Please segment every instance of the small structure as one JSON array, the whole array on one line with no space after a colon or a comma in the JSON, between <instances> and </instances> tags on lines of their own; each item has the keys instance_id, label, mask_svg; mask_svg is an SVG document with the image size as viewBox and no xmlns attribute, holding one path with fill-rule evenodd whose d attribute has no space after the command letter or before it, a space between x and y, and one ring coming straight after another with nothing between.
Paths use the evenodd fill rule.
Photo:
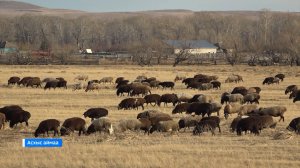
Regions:
<instances>
[{"instance_id":1,"label":"small structure","mask_svg":"<svg viewBox=\"0 0 300 168\"><path fill-rule=\"evenodd\" d=\"M85 49L81 51L81 54L92 54L93 53L91 49Z\"/></svg>"},{"instance_id":2,"label":"small structure","mask_svg":"<svg viewBox=\"0 0 300 168\"><path fill-rule=\"evenodd\" d=\"M165 42L174 49L174 53L177 54L181 52L183 50L187 51L188 53L196 55L197 54L212 54L217 53L217 49L218 47L211 43L205 40L166 40Z\"/></svg>"}]
</instances>

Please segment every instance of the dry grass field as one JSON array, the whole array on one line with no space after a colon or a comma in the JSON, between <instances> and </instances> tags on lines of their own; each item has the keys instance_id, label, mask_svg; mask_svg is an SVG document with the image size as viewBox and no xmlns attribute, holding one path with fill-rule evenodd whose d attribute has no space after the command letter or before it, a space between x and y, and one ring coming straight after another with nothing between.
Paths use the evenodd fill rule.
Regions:
<instances>
[{"instance_id":1,"label":"dry grass field","mask_svg":"<svg viewBox=\"0 0 300 168\"><path fill-rule=\"evenodd\" d=\"M15 104L19 105L31 113L28 129L24 124L10 130L7 123L5 129L0 131L0 167L16 167L20 168L47 167L131 167L231 167L300 167L300 136L289 132L285 128L293 118L300 116L300 102L294 103L283 93L287 85L294 84L300 85L300 77L295 77L300 71L300 67L272 67L224 66L179 66L175 68L167 66L140 67L136 66L6 66L0 65L0 107ZM143 74L149 77L155 77L162 81L173 80L177 73L185 74L190 77L197 73L202 73L212 75L218 75L222 85L222 89L205 91L187 90L181 82L177 82L174 90L153 89L152 93L182 93L193 94L201 93L212 95L218 102L222 93L226 91L231 91L233 87L242 85L247 87L258 86L262 88L260 106L285 105L288 109L285 115L285 122L278 123L276 129L266 129L258 136L246 134L240 137L230 132L228 127L235 116L231 116L229 120L225 120L222 113L221 128L223 132L213 137L209 132L199 136L193 136L191 130L173 134L156 132L149 136L145 135L141 132L128 132L109 135L99 133L80 137L76 134L71 135L63 138L63 147L48 149L31 149L22 147L22 138L33 137L33 133L41 120L52 118L58 119L62 122L69 117L82 117L83 112L89 108L96 107L104 107L109 109L109 116L115 125L120 119L133 118L143 110L117 110L117 104L125 97L116 97L114 85L107 84L107 88L97 91L87 93L82 90L76 91L60 89L45 91L39 88L7 87L7 81L10 76L37 76L42 79L46 77L63 77L67 80L69 85L74 83L74 77L79 74L88 74L90 79L99 79L105 76L117 77L122 76L132 81L137 76ZM286 74L286 80L278 85L263 86L262 82L265 77L275 75L280 72ZM237 84L224 83L225 78L233 72L244 76L244 82ZM145 109L157 109L170 115L173 108L171 104L167 107L155 107L149 106ZM177 114L172 116L177 120L186 114ZM86 119L89 125L90 120Z\"/></svg>"}]
</instances>

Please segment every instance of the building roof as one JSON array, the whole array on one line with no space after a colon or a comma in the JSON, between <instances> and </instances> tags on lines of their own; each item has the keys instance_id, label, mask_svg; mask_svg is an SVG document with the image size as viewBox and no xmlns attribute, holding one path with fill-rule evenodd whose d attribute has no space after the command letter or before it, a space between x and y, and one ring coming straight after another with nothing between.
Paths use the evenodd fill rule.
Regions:
<instances>
[{"instance_id":1,"label":"building roof","mask_svg":"<svg viewBox=\"0 0 300 168\"><path fill-rule=\"evenodd\" d=\"M191 49L204 48L216 49L217 48L214 44L207 42L209 41L203 40L166 40L165 42L169 45L175 48L187 48Z\"/></svg>"}]
</instances>

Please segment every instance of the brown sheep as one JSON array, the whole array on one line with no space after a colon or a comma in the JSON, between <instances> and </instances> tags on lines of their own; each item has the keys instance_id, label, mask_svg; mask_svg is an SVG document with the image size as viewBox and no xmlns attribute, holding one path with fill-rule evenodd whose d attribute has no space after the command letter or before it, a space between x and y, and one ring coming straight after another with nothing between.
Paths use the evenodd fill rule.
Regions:
<instances>
[{"instance_id":1,"label":"brown sheep","mask_svg":"<svg viewBox=\"0 0 300 168\"><path fill-rule=\"evenodd\" d=\"M14 77L10 77L8 81L8 85L13 84L11 85L17 84L20 80L20 78L16 76L12 76Z\"/></svg>"},{"instance_id":2,"label":"brown sheep","mask_svg":"<svg viewBox=\"0 0 300 168\"><path fill-rule=\"evenodd\" d=\"M124 99L120 102L118 106L118 110L122 109L127 110L133 109L135 108L136 100L135 98L127 98L125 99Z\"/></svg>"},{"instance_id":3,"label":"brown sheep","mask_svg":"<svg viewBox=\"0 0 300 168\"><path fill-rule=\"evenodd\" d=\"M39 77L34 77L29 80L28 81L26 85L26 87L31 86L31 87L35 86L38 87L42 87L41 84L42 83Z\"/></svg>"},{"instance_id":4,"label":"brown sheep","mask_svg":"<svg viewBox=\"0 0 300 168\"><path fill-rule=\"evenodd\" d=\"M115 83L118 84L119 84L119 82L124 80L124 77L118 77L117 79L116 77Z\"/></svg>"},{"instance_id":5,"label":"brown sheep","mask_svg":"<svg viewBox=\"0 0 300 168\"><path fill-rule=\"evenodd\" d=\"M5 114L1 113L0 114L0 128L1 130L3 126L3 130L4 128L6 119Z\"/></svg>"},{"instance_id":6,"label":"brown sheep","mask_svg":"<svg viewBox=\"0 0 300 168\"><path fill-rule=\"evenodd\" d=\"M241 107L241 104L237 103L232 103L225 105L224 110L224 115L225 119L228 119L229 115L236 113L238 113Z\"/></svg>"},{"instance_id":7,"label":"brown sheep","mask_svg":"<svg viewBox=\"0 0 300 168\"><path fill-rule=\"evenodd\" d=\"M177 95L173 93L174 94L164 94L162 95L158 105L159 107L163 101L164 102L164 106L167 106L167 103L172 103L174 107L178 102L178 98Z\"/></svg>"},{"instance_id":8,"label":"brown sheep","mask_svg":"<svg viewBox=\"0 0 300 168\"><path fill-rule=\"evenodd\" d=\"M256 134L254 135L259 135L259 127L260 129L259 122L258 123L257 118L255 117L250 116L250 117L240 119L237 124L236 129L237 135L241 136L243 131L246 133L248 132L246 131L251 131L249 132Z\"/></svg>"},{"instance_id":9,"label":"brown sheep","mask_svg":"<svg viewBox=\"0 0 300 168\"><path fill-rule=\"evenodd\" d=\"M146 95L144 98L148 106L149 102L152 106L155 106L157 104L158 105L160 101L161 97L160 95L156 94L149 94L151 95ZM155 104L152 104L153 103Z\"/></svg>"},{"instance_id":10,"label":"brown sheep","mask_svg":"<svg viewBox=\"0 0 300 168\"><path fill-rule=\"evenodd\" d=\"M238 76L234 75L230 76L225 80L225 83L231 83L233 82L238 83L239 81L239 80Z\"/></svg>"},{"instance_id":11,"label":"brown sheep","mask_svg":"<svg viewBox=\"0 0 300 168\"><path fill-rule=\"evenodd\" d=\"M130 96L139 96L141 94L143 96L147 95L148 93L151 94L151 88L148 86L143 85L139 84L141 85L134 85L132 86L132 90L130 92Z\"/></svg>"},{"instance_id":12,"label":"brown sheep","mask_svg":"<svg viewBox=\"0 0 300 168\"><path fill-rule=\"evenodd\" d=\"M215 130L217 126L216 122L212 120L203 120L205 121L200 121L196 126L193 131L193 135L199 135L204 132L211 131L211 132L214 137L215 133Z\"/></svg>"},{"instance_id":13,"label":"brown sheep","mask_svg":"<svg viewBox=\"0 0 300 168\"><path fill-rule=\"evenodd\" d=\"M83 118L76 117L72 117L74 118L69 118L65 120L60 130L61 136L68 135L72 132L77 131L79 131L79 137L81 134L81 132L85 133L86 131L85 124L86 124L85 120L81 119Z\"/></svg>"},{"instance_id":14,"label":"brown sheep","mask_svg":"<svg viewBox=\"0 0 300 168\"><path fill-rule=\"evenodd\" d=\"M242 103L244 102L244 98L243 95L239 94L230 94L226 92L222 94L221 99L221 104L228 103L237 102Z\"/></svg>"},{"instance_id":15,"label":"brown sheep","mask_svg":"<svg viewBox=\"0 0 300 168\"><path fill-rule=\"evenodd\" d=\"M297 102L295 101L300 101L300 90L295 91L297 92L292 92L295 93L295 98L294 96L293 103Z\"/></svg>"},{"instance_id":16,"label":"brown sheep","mask_svg":"<svg viewBox=\"0 0 300 168\"><path fill-rule=\"evenodd\" d=\"M60 125L60 122L58 120L54 119L46 119L48 120L41 121L39 125L34 134L36 138L37 136L38 138L39 134L43 134L47 133L47 136L49 136L48 131L54 131L54 137L57 133L58 136L58 129Z\"/></svg>"},{"instance_id":17,"label":"brown sheep","mask_svg":"<svg viewBox=\"0 0 300 168\"><path fill-rule=\"evenodd\" d=\"M150 81L150 83L149 83L151 88L159 88L159 85L160 81L154 80L155 81Z\"/></svg>"},{"instance_id":18,"label":"brown sheep","mask_svg":"<svg viewBox=\"0 0 300 168\"><path fill-rule=\"evenodd\" d=\"M238 114L239 116L248 115L254 111L258 109L258 105L254 104L246 104L242 106L241 106L239 110L238 109Z\"/></svg>"},{"instance_id":19,"label":"brown sheep","mask_svg":"<svg viewBox=\"0 0 300 168\"><path fill-rule=\"evenodd\" d=\"M150 110L142 112L137 115L137 119L143 119L141 118L148 119L149 119L151 123L152 126L157 124L160 121L165 121L172 120L172 117L168 114L154 110Z\"/></svg>"},{"instance_id":20,"label":"brown sheep","mask_svg":"<svg viewBox=\"0 0 300 168\"><path fill-rule=\"evenodd\" d=\"M171 131L174 132L179 130L179 127L178 122L171 120L167 120L169 121L160 121L155 125L151 127L150 132L151 133L155 132L153 131L163 132L167 132Z\"/></svg>"},{"instance_id":21,"label":"brown sheep","mask_svg":"<svg viewBox=\"0 0 300 168\"><path fill-rule=\"evenodd\" d=\"M19 86L24 85L22 86L26 86L28 82L28 81L32 79L32 77L25 77L21 79L18 83Z\"/></svg>"},{"instance_id":22,"label":"brown sheep","mask_svg":"<svg viewBox=\"0 0 300 168\"><path fill-rule=\"evenodd\" d=\"M186 112L188 108L190 105L190 103L183 103L181 104L177 104L173 110L172 109L172 114L183 113L181 112Z\"/></svg>"},{"instance_id":23,"label":"brown sheep","mask_svg":"<svg viewBox=\"0 0 300 168\"><path fill-rule=\"evenodd\" d=\"M241 86L237 86L239 87L235 87L231 93L232 94L238 94L238 93L244 96L248 93L248 91L245 87Z\"/></svg>"},{"instance_id":24,"label":"brown sheep","mask_svg":"<svg viewBox=\"0 0 300 168\"><path fill-rule=\"evenodd\" d=\"M135 107L138 111L138 107L141 106L142 108L142 110L144 110L144 106L143 106L146 102L147 101L143 98L135 98Z\"/></svg>"},{"instance_id":25,"label":"brown sheep","mask_svg":"<svg viewBox=\"0 0 300 168\"><path fill-rule=\"evenodd\" d=\"M287 110L288 109L284 106L273 106L271 107L263 108L259 108L258 112L256 112L260 115L269 115L275 117L280 117L279 121L279 123L282 119L284 123L284 114Z\"/></svg>"},{"instance_id":26,"label":"brown sheep","mask_svg":"<svg viewBox=\"0 0 300 168\"><path fill-rule=\"evenodd\" d=\"M167 88L171 88L171 90L173 90L175 85L175 83L170 81L166 81L164 82L160 82L159 85L162 86L163 89Z\"/></svg>"},{"instance_id":27,"label":"brown sheep","mask_svg":"<svg viewBox=\"0 0 300 168\"><path fill-rule=\"evenodd\" d=\"M12 128L19 123L25 122L27 127L29 125L28 122L29 118L30 120L31 114L29 112L22 110L14 110L10 112L6 115L6 119L10 121L10 125L8 125Z\"/></svg>"},{"instance_id":28,"label":"brown sheep","mask_svg":"<svg viewBox=\"0 0 300 168\"><path fill-rule=\"evenodd\" d=\"M294 118L290 123L287 128L289 131L294 131L299 134L300 134L300 117L296 117L298 118Z\"/></svg>"},{"instance_id":29,"label":"brown sheep","mask_svg":"<svg viewBox=\"0 0 300 168\"><path fill-rule=\"evenodd\" d=\"M103 77L103 78L99 80L99 83L113 83L113 77Z\"/></svg>"},{"instance_id":30,"label":"brown sheep","mask_svg":"<svg viewBox=\"0 0 300 168\"><path fill-rule=\"evenodd\" d=\"M250 104L255 103L259 104L260 95L256 93L251 93L244 96L244 103L252 103Z\"/></svg>"},{"instance_id":31,"label":"brown sheep","mask_svg":"<svg viewBox=\"0 0 300 168\"><path fill-rule=\"evenodd\" d=\"M101 88L99 84L95 83L92 83L88 84L88 85L85 91L86 92L96 90L100 91L98 90Z\"/></svg>"},{"instance_id":32,"label":"brown sheep","mask_svg":"<svg viewBox=\"0 0 300 168\"><path fill-rule=\"evenodd\" d=\"M190 115L188 115L182 118L178 121L179 129L179 130L183 128L184 128L184 132L186 129L187 128L194 127L196 126L199 121L200 123L200 121L202 117L195 115L197 116Z\"/></svg>"}]
</instances>

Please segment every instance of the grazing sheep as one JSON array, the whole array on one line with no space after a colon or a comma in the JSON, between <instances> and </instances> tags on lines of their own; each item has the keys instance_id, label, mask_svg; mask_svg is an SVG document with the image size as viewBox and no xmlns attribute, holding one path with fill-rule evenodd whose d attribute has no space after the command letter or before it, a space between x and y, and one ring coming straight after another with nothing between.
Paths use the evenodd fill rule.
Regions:
<instances>
[{"instance_id":1,"label":"grazing sheep","mask_svg":"<svg viewBox=\"0 0 300 168\"><path fill-rule=\"evenodd\" d=\"M274 83L274 79L276 78L272 77L266 77L263 82L262 84L265 85L265 84L269 85Z\"/></svg>"},{"instance_id":2,"label":"grazing sheep","mask_svg":"<svg viewBox=\"0 0 300 168\"><path fill-rule=\"evenodd\" d=\"M81 132L85 133L86 131L85 124L86 124L85 120L81 119L83 118L76 117L72 117L74 118L69 118L65 120L60 130L61 136L68 135L72 132L77 131L79 131L79 137L81 134Z\"/></svg>"},{"instance_id":3,"label":"grazing sheep","mask_svg":"<svg viewBox=\"0 0 300 168\"><path fill-rule=\"evenodd\" d=\"M187 78L183 75L181 75L177 74L174 80L174 82L181 81Z\"/></svg>"},{"instance_id":4,"label":"grazing sheep","mask_svg":"<svg viewBox=\"0 0 300 168\"><path fill-rule=\"evenodd\" d=\"M234 83L232 82L238 83L239 81L239 80L238 76L234 75L230 76L225 80L225 83Z\"/></svg>"},{"instance_id":5,"label":"grazing sheep","mask_svg":"<svg viewBox=\"0 0 300 168\"><path fill-rule=\"evenodd\" d=\"M241 117L243 116L239 116L235 118L234 118L232 122L231 123L230 128L231 132L235 132L237 127L238 122L243 118L246 118L250 116Z\"/></svg>"},{"instance_id":6,"label":"grazing sheep","mask_svg":"<svg viewBox=\"0 0 300 168\"><path fill-rule=\"evenodd\" d=\"M160 81L155 80L153 81L152 81L149 83L151 88L158 88L159 86Z\"/></svg>"},{"instance_id":7,"label":"grazing sheep","mask_svg":"<svg viewBox=\"0 0 300 168\"><path fill-rule=\"evenodd\" d=\"M27 81L26 87L32 86L31 87L35 86L38 87L42 87L41 84L42 83L39 77L34 77L30 79Z\"/></svg>"},{"instance_id":8,"label":"grazing sheep","mask_svg":"<svg viewBox=\"0 0 300 168\"><path fill-rule=\"evenodd\" d=\"M171 90L173 90L175 85L175 83L170 81L165 81L167 82L160 82L159 85L162 86L163 89L167 88L171 88Z\"/></svg>"},{"instance_id":9,"label":"grazing sheep","mask_svg":"<svg viewBox=\"0 0 300 168\"><path fill-rule=\"evenodd\" d=\"M241 136L243 131L244 131L246 135L247 131L251 131L249 132L256 134L254 135L259 135L259 125L256 119L256 117L254 117L250 116L250 117L240 119L237 124L236 129L237 135Z\"/></svg>"},{"instance_id":10,"label":"grazing sheep","mask_svg":"<svg viewBox=\"0 0 300 168\"><path fill-rule=\"evenodd\" d=\"M14 77L10 77L8 81L8 85L13 84L11 85L17 84L20 80L20 78L16 76L12 76Z\"/></svg>"},{"instance_id":11,"label":"grazing sheep","mask_svg":"<svg viewBox=\"0 0 300 168\"><path fill-rule=\"evenodd\" d=\"M44 87L44 90L49 89L50 91L51 88L55 89L56 88L58 84L58 80L54 80L52 81L48 81Z\"/></svg>"},{"instance_id":12,"label":"grazing sheep","mask_svg":"<svg viewBox=\"0 0 300 168\"><path fill-rule=\"evenodd\" d=\"M300 101L300 90L295 91L297 92L292 92L295 93L295 98L294 96L293 103L297 102L295 101Z\"/></svg>"},{"instance_id":13,"label":"grazing sheep","mask_svg":"<svg viewBox=\"0 0 300 168\"><path fill-rule=\"evenodd\" d=\"M114 129L113 128L112 124L109 118L105 117L101 118L99 118L92 121L92 122L88 128L86 134L87 132L87 136L88 135L92 133L94 133L98 131L99 132L105 132L111 134L113 134Z\"/></svg>"},{"instance_id":14,"label":"grazing sheep","mask_svg":"<svg viewBox=\"0 0 300 168\"><path fill-rule=\"evenodd\" d=\"M212 120L203 120L205 121L200 121L196 126L193 131L193 135L200 135L201 133L211 131L211 132L214 137L215 133L215 130L217 126L216 122Z\"/></svg>"},{"instance_id":15,"label":"grazing sheep","mask_svg":"<svg viewBox=\"0 0 300 168\"><path fill-rule=\"evenodd\" d=\"M54 119L49 119L41 121L39 125L34 134L35 137L37 137L41 134L43 134L47 133L47 136L49 136L48 131L54 131L54 136L59 133L58 131L59 125L60 127L60 122L58 120Z\"/></svg>"},{"instance_id":16,"label":"grazing sheep","mask_svg":"<svg viewBox=\"0 0 300 168\"><path fill-rule=\"evenodd\" d=\"M151 124L150 120L146 119L123 119L119 121L118 128L123 132L129 130L133 131L140 130L145 130L143 131L146 131L144 132L149 134L150 128L151 128Z\"/></svg>"},{"instance_id":17,"label":"grazing sheep","mask_svg":"<svg viewBox=\"0 0 300 168\"><path fill-rule=\"evenodd\" d=\"M156 125L159 121L165 121L172 120L172 117L168 114L154 110L150 110L142 112L137 115L137 119L149 119L151 123L152 126Z\"/></svg>"},{"instance_id":18,"label":"grazing sheep","mask_svg":"<svg viewBox=\"0 0 300 168\"><path fill-rule=\"evenodd\" d=\"M248 94L244 96L244 103L252 103L250 104L255 103L259 104L260 95L256 93L250 93L252 94Z\"/></svg>"},{"instance_id":19,"label":"grazing sheep","mask_svg":"<svg viewBox=\"0 0 300 168\"><path fill-rule=\"evenodd\" d=\"M219 111L221 110L222 106L220 103L216 102L211 102L210 104L212 105L212 109L211 113L212 113L216 112L219 117Z\"/></svg>"},{"instance_id":20,"label":"grazing sheep","mask_svg":"<svg viewBox=\"0 0 300 168\"><path fill-rule=\"evenodd\" d=\"M0 131L3 126L3 130L4 128L6 119L5 114L1 113L0 114Z\"/></svg>"},{"instance_id":21,"label":"grazing sheep","mask_svg":"<svg viewBox=\"0 0 300 168\"><path fill-rule=\"evenodd\" d=\"M92 108L88 109L85 113L84 111L83 115L86 119L86 117L92 118L91 119L92 122L95 118L96 119L107 116L108 114L108 110L104 108Z\"/></svg>"},{"instance_id":22,"label":"grazing sheep","mask_svg":"<svg viewBox=\"0 0 300 168\"><path fill-rule=\"evenodd\" d=\"M125 85L127 85L129 82L129 80L122 80L121 82L120 80L116 87L117 89L122 86Z\"/></svg>"},{"instance_id":23,"label":"grazing sheep","mask_svg":"<svg viewBox=\"0 0 300 168\"><path fill-rule=\"evenodd\" d=\"M1 108L0 109L0 113L3 113L5 116L6 122L9 121L10 121L11 115L13 113L16 111L21 111L23 110L20 106L16 105L11 105L9 106L5 106Z\"/></svg>"},{"instance_id":24,"label":"grazing sheep","mask_svg":"<svg viewBox=\"0 0 300 168\"><path fill-rule=\"evenodd\" d=\"M164 94L162 95L158 105L159 107L161 103L164 102L164 106L167 106L167 103L172 103L174 107L178 102L178 98L177 95L173 93L174 94Z\"/></svg>"},{"instance_id":25,"label":"grazing sheep","mask_svg":"<svg viewBox=\"0 0 300 168\"><path fill-rule=\"evenodd\" d=\"M186 116L182 118L178 121L179 129L179 130L183 128L184 128L184 132L186 129L186 128L195 127L198 122L200 122L201 118L200 116L186 115L188 116Z\"/></svg>"},{"instance_id":26,"label":"grazing sheep","mask_svg":"<svg viewBox=\"0 0 300 168\"><path fill-rule=\"evenodd\" d=\"M290 123L287 128L289 131L294 131L299 134L300 134L300 117L296 117L298 118L294 118Z\"/></svg>"},{"instance_id":27,"label":"grazing sheep","mask_svg":"<svg viewBox=\"0 0 300 168\"><path fill-rule=\"evenodd\" d=\"M149 77L151 78L148 78L144 80L141 81L144 82L151 83L149 82L154 81L158 80L154 77Z\"/></svg>"},{"instance_id":28,"label":"grazing sheep","mask_svg":"<svg viewBox=\"0 0 300 168\"><path fill-rule=\"evenodd\" d=\"M210 116L212 112L212 108L213 108L211 104L209 103L201 103L195 102L197 103L191 103L189 107L188 108L186 113L189 114L193 113L194 111L195 113L195 115L202 115L202 117L204 117L206 113L209 117Z\"/></svg>"},{"instance_id":29,"label":"grazing sheep","mask_svg":"<svg viewBox=\"0 0 300 168\"><path fill-rule=\"evenodd\" d=\"M58 89L59 88L63 88L67 89L67 81L65 80L59 80L57 84Z\"/></svg>"},{"instance_id":30,"label":"grazing sheep","mask_svg":"<svg viewBox=\"0 0 300 168\"><path fill-rule=\"evenodd\" d=\"M143 98L135 98L135 107L138 111L138 107L141 106L142 108L142 110L144 110L144 106L143 106L146 102L147 101Z\"/></svg>"},{"instance_id":31,"label":"grazing sheep","mask_svg":"<svg viewBox=\"0 0 300 168\"><path fill-rule=\"evenodd\" d=\"M213 88L213 85L210 83L202 83L198 88L198 90L208 90Z\"/></svg>"},{"instance_id":32,"label":"grazing sheep","mask_svg":"<svg viewBox=\"0 0 300 168\"><path fill-rule=\"evenodd\" d=\"M103 78L99 80L99 83L113 83L113 77L103 77Z\"/></svg>"},{"instance_id":33,"label":"grazing sheep","mask_svg":"<svg viewBox=\"0 0 300 168\"><path fill-rule=\"evenodd\" d=\"M222 94L221 99L221 104L227 103L238 102L243 103L244 99L243 95L239 94L230 94L226 92Z\"/></svg>"},{"instance_id":34,"label":"grazing sheep","mask_svg":"<svg viewBox=\"0 0 300 168\"><path fill-rule=\"evenodd\" d=\"M280 73L280 74L275 75L275 77L281 80L282 82L284 80L285 76L285 75Z\"/></svg>"},{"instance_id":35,"label":"grazing sheep","mask_svg":"<svg viewBox=\"0 0 300 168\"><path fill-rule=\"evenodd\" d=\"M160 121L150 129L150 133L153 133L154 131L163 132L170 132L168 131L174 132L179 130L179 127L178 122L171 120L167 120L169 121Z\"/></svg>"},{"instance_id":36,"label":"grazing sheep","mask_svg":"<svg viewBox=\"0 0 300 168\"><path fill-rule=\"evenodd\" d=\"M10 127L12 128L19 123L25 122L27 127L28 125L28 120L30 119L31 115L29 112L23 110L19 110L12 112L9 116L8 114L10 122Z\"/></svg>"},{"instance_id":37,"label":"grazing sheep","mask_svg":"<svg viewBox=\"0 0 300 168\"><path fill-rule=\"evenodd\" d=\"M88 79L88 75L79 75L75 77L74 80L76 80L87 81Z\"/></svg>"},{"instance_id":38,"label":"grazing sheep","mask_svg":"<svg viewBox=\"0 0 300 168\"><path fill-rule=\"evenodd\" d=\"M203 83L199 82L194 81L187 84L187 89L191 88L192 89L197 89L201 88L202 84Z\"/></svg>"},{"instance_id":39,"label":"grazing sheep","mask_svg":"<svg viewBox=\"0 0 300 168\"><path fill-rule=\"evenodd\" d=\"M211 103L213 100L214 99L210 96L201 94L197 94L195 95L187 102L191 103L195 102L204 103Z\"/></svg>"},{"instance_id":40,"label":"grazing sheep","mask_svg":"<svg viewBox=\"0 0 300 168\"><path fill-rule=\"evenodd\" d=\"M297 85L290 85L286 88L285 92L285 95L289 93L292 93L298 90L298 89Z\"/></svg>"},{"instance_id":41,"label":"grazing sheep","mask_svg":"<svg viewBox=\"0 0 300 168\"><path fill-rule=\"evenodd\" d=\"M54 78L44 78L42 81L42 83L46 83L52 81L58 81L58 79Z\"/></svg>"},{"instance_id":42,"label":"grazing sheep","mask_svg":"<svg viewBox=\"0 0 300 168\"><path fill-rule=\"evenodd\" d=\"M92 83L88 84L88 85L85 91L86 92L96 90L100 91L98 90L101 88L99 84L95 83Z\"/></svg>"},{"instance_id":43,"label":"grazing sheep","mask_svg":"<svg viewBox=\"0 0 300 168\"><path fill-rule=\"evenodd\" d=\"M284 114L287 110L288 109L284 106L273 106L271 107L263 108L259 108L258 112L256 112L260 115L269 115L274 117L278 117L278 116L280 117L279 121L279 123L282 119L284 123L284 116L283 116Z\"/></svg>"},{"instance_id":44,"label":"grazing sheep","mask_svg":"<svg viewBox=\"0 0 300 168\"><path fill-rule=\"evenodd\" d=\"M237 86L239 87L235 87L231 93L232 94L238 94L238 93L244 96L248 93L248 91L245 87L241 86Z\"/></svg>"},{"instance_id":45,"label":"grazing sheep","mask_svg":"<svg viewBox=\"0 0 300 168\"><path fill-rule=\"evenodd\" d=\"M239 116L248 115L254 111L258 109L258 105L254 104L246 104L242 106L241 106L238 112L238 114Z\"/></svg>"},{"instance_id":46,"label":"grazing sheep","mask_svg":"<svg viewBox=\"0 0 300 168\"><path fill-rule=\"evenodd\" d=\"M83 89L87 87L84 83L77 83L73 85L73 91L78 90L79 90Z\"/></svg>"},{"instance_id":47,"label":"grazing sheep","mask_svg":"<svg viewBox=\"0 0 300 168\"><path fill-rule=\"evenodd\" d=\"M237 76L238 80L238 82L243 82L243 77L237 74L232 74L235 76Z\"/></svg>"},{"instance_id":48,"label":"grazing sheep","mask_svg":"<svg viewBox=\"0 0 300 168\"><path fill-rule=\"evenodd\" d=\"M273 121L273 117L268 115L263 115L265 116L253 116L256 117L256 121L258 122L258 127L261 132L262 129L269 128L275 128L277 124L277 123Z\"/></svg>"},{"instance_id":49,"label":"grazing sheep","mask_svg":"<svg viewBox=\"0 0 300 168\"><path fill-rule=\"evenodd\" d=\"M183 103L181 104L177 104L173 110L172 109L172 114L183 113L181 112L186 112L188 108L190 105L190 103Z\"/></svg>"},{"instance_id":50,"label":"grazing sheep","mask_svg":"<svg viewBox=\"0 0 300 168\"><path fill-rule=\"evenodd\" d=\"M26 86L28 82L28 81L32 79L32 77L25 77L21 79L18 83L19 86L24 85L22 86Z\"/></svg>"},{"instance_id":51,"label":"grazing sheep","mask_svg":"<svg viewBox=\"0 0 300 168\"><path fill-rule=\"evenodd\" d=\"M178 102L179 104L183 102L189 102L189 101L192 97L192 96L187 94L181 93L183 94L177 94L178 98Z\"/></svg>"},{"instance_id":52,"label":"grazing sheep","mask_svg":"<svg viewBox=\"0 0 300 168\"><path fill-rule=\"evenodd\" d=\"M127 110L134 109L135 107L136 99L134 98L127 98L125 99L124 99L120 102L118 106L118 110L122 109Z\"/></svg>"},{"instance_id":53,"label":"grazing sheep","mask_svg":"<svg viewBox=\"0 0 300 168\"><path fill-rule=\"evenodd\" d=\"M231 103L226 105L225 104L224 111L224 115L225 119L229 119L228 118L230 114L238 113L240 111L241 105L242 104L236 103Z\"/></svg>"},{"instance_id":54,"label":"grazing sheep","mask_svg":"<svg viewBox=\"0 0 300 168\"><path fill-rule=\"evenodd\" d=\"M198 80L194 78L187 78L183 80L182 83L185 83L183 84L188 85L193 82L197 82Z\"/></svg>"},{"instance_id":55,"label":"grazing sheep","mask_svg":"<svg viewBox=\"0 0 300 168\"><path fill-rule=\"evenodd\" d=\"M209 82L211 83L213 87L211 88L220 89L221 89L221 82L219 81L214 80L214 81Z\"/></svg>"},{"instance_id":56,"label":"grazing sheep","mask_svg":"<svg viewBox=\"0 0 300 168\"><path fill-rule=\"evenodd\" d=\"M141 94L143 96L147 95L148 93L151 94L151 88L148 86L143 85L139 84L140 85L133 85L131 90L130 92L130 96L139 96Z\"/></svg>"},{"instance_id":57,"label":"grazing sheep","mask_svg":"<svg viewBox=\"0 0 300 168\"><path fill-rule=\"evenodd\" d=\"M220 133L221 133L220 122L220 118L217 116L207 116L209 117L204 117L199 121L202 122L200 121L210 120L215 122L216 123Z\"/></svg>"},{"instance_id":58,"label":"grazing sheep","mask_svg":"<svg viewBox=\"0 0 300 168\"><path fill-rule=\"evenodd\" d=\"M148 106L149 102L152 106L155 106L157 104L158 105L160 101L161 97L160 95L156 94L149 94L151 95L146 95L144 98ZM154 104L155 105L152 104L153 102Z\"/></svg>"},{"instance_id":59,"label":"grazing sheep","mask_svg":"<svg viewBox=\"0 0 300 168\"><path fill-rule=\"evenodd\" d=\"M253 88L257 91L254 91L258 94L260 94L261 90L261 88L259 87L251 87L248 89L248 93L251 93L251 91Z\"/></svg>"},{"instance_id":60,"label":"grazing sheep","mask_svg":"<svg viewBox=\"0 0 300 168\"><path fill-rule=\"evenodd\" d=\"M124 96L124 92L125 94L126 92L129 97L129 94L132 89L132 85L130 84L126 84L121 86L117 89L116 95L117 93L117 96Z\"/></svg>"},{"instance_id":61,"label":"grazing sheep","mask_svg":"<svg viewBox=\"0 0 300 168\"><path fill-rule=\"evenodd\" d=\"M117 79L116 77L115 83L118 84L119 84L119 82L124 80L124 77L118 77Z\"/></svg>"}]
</instances>

